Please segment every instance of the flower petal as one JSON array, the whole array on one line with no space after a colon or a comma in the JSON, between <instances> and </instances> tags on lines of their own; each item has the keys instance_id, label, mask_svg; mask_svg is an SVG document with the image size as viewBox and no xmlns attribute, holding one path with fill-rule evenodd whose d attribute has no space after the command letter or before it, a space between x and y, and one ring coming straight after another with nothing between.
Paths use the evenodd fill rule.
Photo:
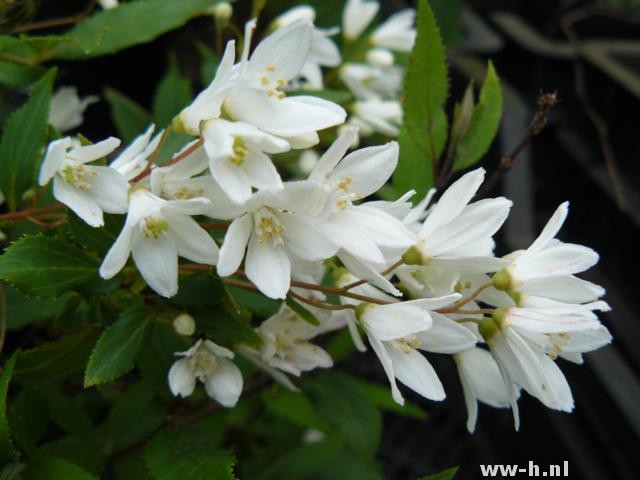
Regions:
<instances>
[{"instance_id":1,"label":"flower petal","mask_svg":"<svg viewBox=\"0 0 640 480\"><path fill-rule=\"evenodd\" d=\"M225 236L224 241L219 253L219 257L217 267L217 271L220 276L228 276L234 273L239 267L242 261L249 238L253 229L253 219L251 214L246 214L233 221L229 227Z\"/></svg>"},{"instance_id":2,"label":"flower petal","mask_svg":"<svg viewBox=\"0 0 640 480\"><path fill-rule=\"evenodd\" d=\"M133 231L129 223L126 223L116 240L107 253L103 261L99 271L101 277L107 279L111 278L117 274L122 269L126 263L130 254L133 240Z\"/></svg>"},{"instance_id":3,"label":"flower petal","mask_svg":"<svg viewBox=\"0 0 640 480\"><path fill-rule=\"evenodd\" d=\"M209 396L217 401L223 406L229 408L235 406L240 396L243 386L243 378L240 369L232 361L223 358L219 358L217 367L214 372L207 377L204 383L206 391Z\"/></svg>"},{"instance_id":4,"label":"flower petal","mask_svg":"<svg viewBox=\"0 0 640 480\"><path fill-rule=\"evenodd\" d=\"M165 216L170 225L169 230L171 237L172 237L179 255L194 262L209 265L215 265L218 259L218 246L210 235L194 220L190 217L170 214L166 213Z\"/></svg>"},{"instance_id":5,"label":"flower petal","mask_svg":"<svg viewBox=\"0 0 640 480\"><path fill-rule=\"evenodd\" d=\"M158 238L145 238L141 236L135 239L132 243L132 256L140 273L144 279L151 288L162 296L168 298L174 296L178 290L178 271L177 250L172 238L168 235Z\"/></svg>"},{"instance_id":6,"label":"flower petal","mask_svg":"<svg viewBox=\"0 0 640 480\"><path fill-rule=\"evenodd\" d=\"M65 182L59 176L55 176L53 183L53 193L54 197L74 211L79 217L89 225L93 227L99 227L104 225L102 210L96 201L87 193L73 187Z\"/></svg>"},{"instance_id":7,"label":"flower petal","mask_svg":"<svg viewBox=\"0 0 640 480\"><path fill-rule=\"evenodd\" d=\"M40 170L39 179L38 181L40 186L46 185L62 166L65 158L67 149L71 147L72 141L70 137L66 137L61 139L53 141L48 145L46 154Z\"/></svg>"},{"instance_id":8,"label":"flower petal","mask_svg":"<svg viewBox=\"0 0 640 480\"><path fill-rule=\"evenodd\" d=\"M451 354L472 348L476 343L476 336L468 329L443 315L436 312L431 312L431 316L433 323L432 327L427 331L417 333L416 337L421 343L419 349L437 353Z\"/></svg>"},{"instance_id":9,"label":"flower petal","mask_svg":"<svg viewBox=\"0 0 640 480\"><path fill-rule=\"evenodd\" d=\"M190 360L187 358L181 358L172 365L168 373L168 381L171 392L175 396L186 397L192 394L196 383L196 379L190 365Z\"/></svg>"},{"instance_id":10,"label":"flower petal","mask_svg":"<svg viewBox=\"0 0 640 480\"><path fill-rule=\"evenodd\" d=\"M425 357L417 351L412 349L406 352L400 350L395 348L387 348L387 351L392 361L394 373L397 379L402 383L417 393L429 399L436 401L442 401L446 396L443 387L434 369Z\"/></svg>"},{"instance_id":11,"label":"flower petal","mask_svg":"<svg viewBox=\"0 0 640 480\"><path fill-rule=\"evenodd\" d=\"M414 306L406 305L405 302L402 303L382 305L372 305L364 312L362 317L363 325L369 334L382 341L388 341L393 340L427 330L432 327L432 322L429 312Z\"/></svg>"},{"instance_id":12,"label":"flower petal","mask_svg":"<svg viewBox=\"0 0 640 480\"><path fill-rule=\"evenodd\" d=\"M378 357L389 380L394 401L400 405L404 405L404 399L397 386L393 364L386 347L379 339L371 335L367 335L371 346Z\"/></svg>"},{"instance_id":13,"label":"flower petal","mask_svg":"<svg viewBox=\"0 0 640 480\"><path fill-rule=\"evenodd\" d=\"M279 299L284 299L290 287L291 269L290 261L286 254L285 248L272 246L269 242L259 243L256 235L252 235L249 241L245 265L247 277L256 285L261 292L270 298Z\"/></svg>"}]
</instances>

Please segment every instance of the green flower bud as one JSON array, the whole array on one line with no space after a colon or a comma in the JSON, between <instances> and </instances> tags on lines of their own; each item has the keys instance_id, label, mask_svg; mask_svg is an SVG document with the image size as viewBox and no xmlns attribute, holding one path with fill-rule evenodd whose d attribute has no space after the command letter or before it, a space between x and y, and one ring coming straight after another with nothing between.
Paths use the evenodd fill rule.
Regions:
<instances>
[{"instance_id":1,"label":"green flower bud","mask_svg":"<svg viewBox=\"0 0 640 480\"><path fill-rule=\"evenodd\" d=\"M497 290L504 291L508 291L513 289L513 281L511 275L507 270L503 268L503 269L493 275L492 279L493 285Z\"/></svg>"},{"instance_id":2,"label":"green flower bud","mask_svg":"<svg viewBox=\"0 0 640 480\"><path fill-rule=\"evenodd\" d=\"M193 335L195 332L196 326L194 318L188 314L184 313L177 316L173 321L173 325L176 332L181 335L188 336Z\"/></svg>"},{"instance_id":3,"label":"green flower bud","mask_svg":"<svg viewBox=\"0 0 640 480\"><path fill-rule=\"evenodd\" d=\"M402 259L405 264L410 265L423 265L423 259L421 254L417 246L412 246L402 255Z\"/></svg>"},{"instance_id":4,"label":"green flower bud","mask_svg":"<svg viewBox=\"0 0 640 480\"><path fill-rule=\"evenodd\" d=\"M479 332L487 343L490 344L492 340L497 333L499 328L494 319L489 317L485 317L479 322L478 326Z\"/></svg>"}]
</instances>

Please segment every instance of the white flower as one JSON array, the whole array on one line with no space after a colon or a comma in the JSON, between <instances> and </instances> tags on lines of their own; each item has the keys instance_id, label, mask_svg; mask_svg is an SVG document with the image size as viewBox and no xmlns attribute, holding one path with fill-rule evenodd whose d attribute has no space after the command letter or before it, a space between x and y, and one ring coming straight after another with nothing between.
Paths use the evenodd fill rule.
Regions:
<instances>
[{"instance_id":1,"label":"white flower","mask_svg":"<svg viewBox=\"0 0 640 480\"><path fill-rule=\"evenodd\" d=\"M39 185L43 186L53 179L53 193L55 198L66 205L88 224L94 227L103 226L103 212L112 213L123 213L127 211L127 194L129 186L128 182L119 172L109 167L88 165L88 163L106 156L119 146L120 140L112 137L92 145L82 146L75 146L70 137L66 137L50 143L40 170L39 179Z\"/></svg>"},{"instance_id":2,"label":"white flower","mask_svg":"<svg viewBox=\"0 0 640 480\"><path fill-rule=\"evenodd\" d=\"M510 400L513 395L512 389L517 387L507 384L501 374L498 365L488 351L478 348L472 348L453 355L461 382L466 405L468 413L467 428L470 433L474 433L478 412L478 401L482 402L497 408L509 408Z\"/></svg>"},{"instance_id":3,"label":"white flower","mask_svg":"<svg viewBox=\"0 0 640 480\"><path fill-rule=\"evenodd\" d=\"M289 81L295 78L300 72L309 54L313 37L313 25L307 21L300 20L279 29L258 44L250 58L248 52L252 31L255 23L251 22L247 25L244 51L232 89L227 93L224 103L225 110L231 118L248 123L274 135L287 139L292 139L294 148L296 139L304 136L306 147L318 142L316 131L343 123L347 113L337 104L311 96L286 96L284 89Z\"/></svg>"},{"instance_id":4,"label":"white flower","mask_svg":"<svg viewBox=\"0 0 640 480\"><path fill-rule=\"evenodd\" d=\"M225 407L233 407L237 403L243 387L243 379L240 370L230 359L234 359L234 353L227 349L216 344L209 340L198 340L190 349L184 352L177 353L175 355L185 357L176 361L169 370L168 377L169 386L173 395L184 397L191 395L195 387L196 380L202 382L209 397L215 400Z\"/></svg>"},{"instance_id":5,"label":"white flower","mask_svg":"<svg viewBox=\"0 0 640 480\"><path fill-rule=\"evenodd\" d=\"M338 29L330 29L326 30L322 29L314 28L309 54L305 62L300 71L300 76L306 80L303 86L310 88L321 89L323 86L323 81L321 67L335 67L339 65L341 61L341 55L336 45L329 37L337 33ZM300 20L304 20L313 23L316 15L313 7L306 5L301 5L290 9L282 14L274 20L274 24L280 28Z\"/></svg>"},{"instance_id":6,"label":"white flower","mask_svg":"<svg viewBox=\"0 0 640 480\"><path fill-rule=\"evenodd\" d=\"M112 9L118 7L119 3L118 0L99 0L99 2L102 8L106 10Z\"/></svg>"},{"instance_id":7,"label":"white flower","mask_svg":"<svg viewBox=\"0 0 640 480\"><path fill-rule=\"evenodd\" d=\"M596 264L599 258L596 252L586 246L560 242L554 238L565 220L568 212L568 203L566 202L558 207L538 237L527 250L516 252L504 258L512 262L494 276L494 285L500 289L521 294L522 300L528 297L546 297L560 302L571 303L591 302L605 293L603 288L590 282L578 278L573 275L584 271Z\"/></svg>"},{"instance_id":8,"label":"white flower","mask_svg":"<svg viewBox=\"0 0 640 480\"><path fill-rule=\"evenodd\" d=\"M259 289L262 293L271 298L284 298L290 286L292 261L315 261L330 258L336 253L338 247L326 237L309 217L309 212L313 211L322 200L322 192L313 181L286 182L282 191L274 192L265 190L255 193L243 208L246 213L234 219L226 233L217 267L218 274L222 276L232 275L240 266L246 249L245 271L248 277Z\"/></svg>"},{"instance_id":9,"label":"white flower","mask_svg":"<svg viewBox=\"0 0 640 480\"><path fill-rule=\"evenodd\" d=\"M260 357L266 364L283 371L299 377L302 372L312 370L316 368L328 368L333 366L333 361L327 352L318 346L308 341L316 336L339 327L331 322L329 318L325 319L321 326L314 326L301 318L284 303L278 313L263 322L256 330L262 340L260 351Z\"/></svg>"},{"instance_id":10,"label":"white flower","mask_svg":"<svg viewBox=\"0 0 640 480\"><path fill-rule=\"evenodd\" d=\"M83 114L88 106L99 101L99 96L91 95L80 99L78 95L76 87L62 87L57 90L51 99L48 123L61 132L65 132L73 129L81 125L83 121Z\"/></svg>"},{"instance_id":11,"label":"white flower","mask_svg":"<svg viewBox=\"0 0 640 480\"><path fill-rule=\"evenodd\" d=\"M419 241L411 253L418 257L415 263L425 265L440 265L459 268L469 272L484 273L498 270L506 264L505 260L493 258L490 253L493 249L492 237L507 218L512 202L502 197L482 200L469 204L484 178L484 169L480 168L466 174L448 188L428 214L418 234Z\"/></svg>"},{"instance_id":12,"label":"white flower","mask_svg":"<svg viewBox=\"0 0 640 480\"><path fill-rule=\"evenodd\" d=\"M347 0L344 8L342 17L343 31L345 39L352 41L356 40L364 31L371 22L379 10L379 4L377 1L363 0Z\"/></svg>"},{"instance_id":13,"label":"white flower","mask_svg":"<svg viewBox=\"0 0 640 480\"><path fill-rule=\"evenodd\" d=\"M521 387L550 408L569 412L574 408L573 399L570 388L564 376L554 360L559 356L578 363L581 362L581 353L591 351L608 343L611 338L608 332L597 319L592 310L608 310L608 306L603 302L595 302L591 304L543 308L500 308L495 311L492 318L487 318L480 322L480 332L489 346L494 357L508 382ZM517 406L513 396L511 402L515 413Z\"/></svg>"},{"instance_id":14,"label":"white flower","mask_svg":"<svg viewBox=\"0 0 640 480\"><path fill-rule=\"evenodd\" d=\"M458 293L443 297L432 299L421 299L383 305L364 304L358 308L358 319L367 336L372 347L381 362L390 382L394 401L403 405L404 400L396 384L396 379L422 396L434 400L444 400L445 394L442 385L434 369L424 356L417 349L441 353L452 353L468 349L475 344L476 338L469 330L432 310L446 306L460 298Z\"/></svg>"},{"instance_id":15,"label":"white flower","mask_svg":"<svg viewBox=\"0 0 640 480\"><path fill-rule=\"evenodd\" d=\"M355 102L351 107L353 115L349 120L352 124L360 127L360 132L362 136L368 136L377 132L390 137L394 137L398 135L399 131L399 125L401 124L403 115L402 108L399 102L392 100L371 99Z\"/></svg>"},{"instance_id":16,"label":"white flower","mask_svg":"<svg viewBox=\"0 0 640 480\"><path fill-rule=\"evenodd\" d=\"M259 189L281 190L283 187L281 179L270 158L266 154L280 153L289 150L289 145L286 141L262 131L251 125L241 122L231 122L219 119L205 121L202 127L202 133L204 140L204 147L210 161L209 165L211 174L221 188L233 202L240 204L244 203L252 196L252 187Z\"/></svg>"},{"instance_id":17,"label":"white flower","mask_svg":"<svg viewBox=\"0 0 640 480\"><path fill-rule=\"evenodd\" d=\"M415 42L416 35L416 31L413 27L415 22L415 11L412 9L405 9L392 15L382 24L375 29L371 36L371 42L375 46L403 52L410 52Z\"/></svg>"},{"instance_id":18,"label":"white flower","mask_svg":"<svg viewBox=\"0 0 640 480\"><path fill-rule=\"evenodd\" d=\"M116 159L111 162L109 166L120 172L126 179L130 181L137 177L146 168L149 158L159 145L163 132L159 132L152 140L151 137L155 129L155 125L151 124L144 133L135 138L130 144Z\"/></svg>"},{"instance_id":19,"label":"white flower","mask_svg":"<svg viewBox=\"0 0 640 480\"><path fill-rule=\"evenodd\" d=\"M373 100L381 101L382 99L397 100L402 85L403 75L403 69L393 66L383 67L370 64L354 63L347 63L340 68L339 74L341 79L355 96L362 101ZM376 57L380 55L375 55L373 61L383 60Z\"/></svg>"},{"instance_id":20,"label":"white flower","mask_svg":"<svg viewBox=\"0 0 640 480\"><path fill-rule=\"evenodd\" d=\"M106 279L113 277L122 269L131 253L140 273L150 287L164 297L171 297L178 292L178 255L195 262L214 266L218 257L218 248L214 240L189 216L207 213L209 201L203 198L167 201L153 194L140 186L130 194L130 203L127 218L122 231L105 257L100 269L100 275Z\"/></svg>"},{"instance_id":21,"label":"white flower","mask_svg":"<svg viewBox=\"0 0 640 480\"><path fill-rule=\"evenodd\" d=\"M323 215L318 218L317 227L341 249L338 254L349 270L359 277L374 281L374 276L380 286L394 293L399 293L393 286L376 272L363 265L359 268L357 263L370 262L378 265L383 269L387 262L385 255L387 249L397 250L400 254L415 242L416 237L401 221L380 209L366 203L357 205L352 203L375 193L388 179L397 165L398 155L398 143L390 142L382 146L364 148L345 155L357 133L356 129L348 129L340 136L321 158L309 178L322 186L327 200Z\"/></svg>"}]
</instances>

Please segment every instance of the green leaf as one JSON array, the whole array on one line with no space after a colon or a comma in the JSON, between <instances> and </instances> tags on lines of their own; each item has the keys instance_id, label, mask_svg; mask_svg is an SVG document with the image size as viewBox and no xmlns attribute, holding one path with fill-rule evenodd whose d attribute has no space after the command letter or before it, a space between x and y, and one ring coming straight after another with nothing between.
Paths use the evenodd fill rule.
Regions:
<instances>
[{"instance_id":1,"label":"green leaf","mask_svg":"<svg viewBox=\"0 0 640 480\"><path fill-rule=\"evenodd\" d=\"M105 96L112 109L112 118L120 136L127 142L131 142L136 137L144 132L152 120L150 115L145 109L135 102L116 90L111 88L105 88Z\"/></svg>"},{"instance_id":2,"label":"green leaf","mask_svg":"<svg viewBox=\"0 0 640 480\"><path fill-rule=\"evenodd\" d=\"M102 334L89 358L85 374L84 383L86 387L106 382L115 379L132 369L151 322L147 310L143 307L136 307L123 312L118 320Z\"/></svg>"},{"instance_id":3,"label":"green leaf","mask_svg":"<svg viewBox=\"0 0 640 480\"><path fill-rule=\"evenodd\" d=\"M287 306L292 310L300 317L304 320L311 324L315 326L320 326L320 322L313 313L312 313L292 297L291 296L287 296L285 301Z\"/></svg>"},{"instance_id":4,"label":"green leaf","mask_svg":"<svg viewBox=\"0 0 640 480\"><path fill-rule=\"evenodd\" d=\"M382 424L380 413L354 379L345 374L336 372L325 372L304 387L305 392L309 395L321 416L337 430L342 434L353 450L371 458L377 449L381 434Z\"/></svg>"},{"instance_id":5,"label":"green leaf","mask_svg":"<svg viewBox=\"0 0 640 480\"><path fill-rule=\"evenodd\" d=\"M202 331L215 342L224 344L230 346L240 343L248 343L253 345L257 345L261 342L260 338L250 325L239 318L229 314L222 308L213 308L209 307L189 310L196 321L198 329Z\"/></svg>"},{"instance_id":6,"label":"green leaf","mask_svg":"<svg viewBox=\"0 0 640 480\"><path fill-rule=\"evenodd\" d=\"M447 66L445 61L444 50L434 15L429 6L427 0L419 0L416 25L417 33L416 41L410 57L404 88L404 126L407 134L399 137L401 158L393 178L393 184L399 194L414 189L419 193L414 200L419 200L433 184L433 165L437 163L446 142L447 122L443 108L448 92ZM405 148L411 151L411 155L401 154Z\"/></svg>"},{"instance_id":7,"label":"green leaf","mask_svg":"<svg viewBox=\"0 0 640 480\"><path fill-rule=\"evenodd\" d=\"M35 85L28 101L10 117L6 124L0 143L0 191L2 191L11 210L16 210L25 191L34 185L37 167L44 145L53 81L57 70L52 69Z\"/></svg>"},{"instance_id":8,"label":"green leaf","mask_svg":"<svg viewBox=\"0 0 640 480\"><path fill-rule=\"evenodd\" d=\"M7 396L9 384L12 377L13 371L17 356L15 352L4 364L0 378L0 464L3 464L13 459L14 455L13 448L11 442L8 422L7 417Z\"/></svg>"},{"instance_id":9,"label":"green leaf","mask_svg":"<svg viewBox=\"0 0 640 480\"><path fill-rule=\"evenodd\" d=\"M313 96L343 105L353 102L354 98L352 94L348 91L344 90L331 90L325 89L323 90L302 90L290 92L289 95L306 95Z\"/></svg>"},{"instance_id":10,"label":"green leaf","mask_svg":"<svg viewBox=\"0 0 640 480\"><path fill-rule=\"evenodd\" d=\"M173 118L185 107L192 101L192 92L189 80L181 76L175 57L172 55L169 61L169 68L160 82L154 95L153 104L153 117L155 124L162 128L169 126Z\"/></svg>"},{"instance_id":11,"label":"green leaf","mask_svg":"<svg viewBox=\"0 0 640 480\"><path fill-rule=\"evenodd\" d=\"M6 295L6 299L8 310L8 321L7 328L10 330L18 330L27 326L43 322L54 317L58 311L65 303L72 294L71 293L52 299L51 298L41 299L26 296L7 283L3 283L3 287Z\"/></svg>"},{"instance_id":12,"label":"green leaf","mask_svg":"<svg viewBox=\"0 0 640 480\"><path fill-rule=\"evenodd\" d=\"M422 477L417 480L450 480L455 477L459 467L453 467L438 473L427 476Z\"/></svg>"},{"instance_id":13,"label":"green leaf","mask_svg":"<svg viewBox=\"0 0 640 480\"><path fill-rule=\"evenodd\" d=\"M183 307L201 307L213 305L218 305L222 302L225 289L221 279L209 272L201 272L181 278L180 283L180 288L177 294L169 300L174 304Z\"/></svg>"},{"instance_id":14,"label":"green leaf","mask_svg":"<svg viewBox=\"0 0 640 480\"><path fill-rule=\"evenodd\" d=\"M480 93L479 100L474 108L470 126L457 147L454 162L454 170L461 170L469 167L475 163L487 152L497 133L502 113L503 101L499 79L491 62L489 62L486 75Z\"/></svg>"},{"instance_id":15,"label":"green leaf","mask_svg":"<svg viewBox=\"0 0 640 480\"><path fill-rule=\"evenodd\" d=\"M216 432L205 421L188 428L177 429L167 428L156 434L147 447L145 454L147 465L153 476L157 480L173 480L177 479L194 480L234 480L233 468L235 460L232 454L222 450L216 450Z\"/></svg>"},{"instance_id":16,"label":"green leaf","mask_svg":"<svg viewBox=\"0 0 640 480\"><path fill-rule=\"evenodd\" d=\"M61 393L54 387L41 389L41 395L45 400L50 416L51 420L62 429L70 434L82 436L86 438L91 437L95 432L93 424L82 403L81 399L77 396L68 396ZM84 363L78 364L79 369Z\"/></svg>"},{"instance_id":17,"label":"green leaf","mask_svg":"<svg viewBox=\"0 0 640 480\"><path fill-rule=\"evenodd\" d=\"M104 450L108 454L122 450L146 438L158 429L166 419L166 413L154 400L154 393L146 382L138 382L124 395L115 402L107 417L106 421L101 427L101 436Z\"/></svg>"},{"instance_id":18,"label":"green leaf","mask_svg":"<svg viewBox=\"0 0 640 480\"><path fill-rule=\"evenodd\" d=\"M43 436L46 432L49 419L49 413L43 398L35 389L24 386L15 397L11 406L9 417L9 422L12 435L15 440L25 451L30 452L36 444Z\"/></svg>"},{"instance_id":19,"label":"green leaf","mask_svg":"<svg viewBox=\"0 0 640 480\"><path fill-rule=\"evenodd\" d=\"M113 53L126 48L151 41L164 33L182 26L191 18L203 12L213 4L213 0L185 0L177 1L155 0L140 0L133 2L120 4L118 8L102 11L85 20L78 23L70 30L64 34L64 40L58 43L50 52L49 57L61 59L72 60L91 58Z\"/></svg>"},{"instance_id":20,"label":"green leaf","mask_svg":"<svg viewBox=\"0 0 640 480\"><path fill-rule=\"evenodd\" d=\"M59 239L38 234L24 237L11 245L0 258L0 278L10 283L24 293L41 297L55 297L81 285L100 280L98 274L99 260L85 254L72 245Z\"/></svg>"},{"instance_id":21,"label":"green leaf","mask_svg":"<svg viewBox=\"0 0 640 480\"><path fill-rule=\"evenodd\" d=\"M38 453L44 456L57 458L71 463L86 470L90 473L97 476L101 473L104 467L105 458L101 446L94 440L89 438L77 436L67 436L47 443L40 448Z\"/></svg>"},{"instance_id":22,"label":"green leaf","mask_svg":"<svg viewBox=\"0 0 640 480\"><path fill-rule=\"evenodd\" d=\"M5 60L0 60L0 84L15 88L30 85L44 75L46 69L40 66L19 64Z\"/></svg>"},{"instance_id":23,"label":"green leaf","mask_svg":"<svg viewBox=\"0 0 640 480\"><path fill-rule=\"evenodd\" d=\"M236 303L241 307L246 309L250 312L263 318L267 318L277 313L280 307L280 302L266 297L256 292L233 286L227 286L226 289L232 301Z\"/></svg>"},{"instance_id":24,"label":"green leaf","mask_svg":"<svg viewBox=\"0 0 640 480\"><path fill-rule=\"evenodd\" d=\"M23 473L23 480L98 480L97 478L82 468L66 460L54 457L41 457L32 462Z\"/></svg>"},{"instance_id":25,"label":"green leaf","mask_svg":"<svg viewBox=\"0 0 640 480\"><path fill-rule=\"evenodd\" d=\"M202 85L207 86L212 82L218 67L219 60L214 50L211 49L199 41L196 45L201 57L200 78Z\"/></svg>"},{"instance_id":26,"label":"green leaf","mask_svg":"<svg viewBox=\"0 0 640 480\"><path fill-rule=\"evenodd\" d=\"M327 432L330 428L329 424L320 415L314 405L307 396L300 392L295 392L277 387L263 393L262 397L267 411L271 414L295 424L304 427L313 428Z\"/></svg>"},{"instance_id":27,"label":"green leaf","mask_svg":"<svg viewBox=\"0 0 640 480\"><path fill-rule=\"evenodd\" d=\"M102 258L112 246L122 229L124 222L124 216L120 215L104 214L104 226L100 228L94 228L88 225L73 213L70 213L68 218L67 227L72 238L80 245L91 251L96 253Z\"/></svg>"},{"instance_id":28,"label":"green leaf","mask_svg":"<svg viewBox=\"0 0 640 480\"><path fill-rule=\"evenodd\" d=\"M24 351L19 354L14 374L14 378L24 381L53 381L67 376L83 367L99 335L99 330L94 326L88 326L76 332L68 334L57 340L32 349Z\"/></svg>"}]
</instances>

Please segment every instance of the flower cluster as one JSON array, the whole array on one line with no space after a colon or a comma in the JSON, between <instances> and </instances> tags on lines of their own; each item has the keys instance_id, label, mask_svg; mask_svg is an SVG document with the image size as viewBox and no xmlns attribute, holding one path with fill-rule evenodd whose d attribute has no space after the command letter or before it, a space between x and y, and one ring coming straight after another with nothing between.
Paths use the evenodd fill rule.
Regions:
<instances>
[{"instance_id":1,"label":"flower cluster","mask_svg":"<svg viewBox=\"0 0 640 480\"><path fill-rule=\"evenodd\" d=\"M562 242L555 238L567 214L568 204L562 204L530 248L501 257L494 256L494 236L507 218L512 202L502 197L472 201L485 176L482 168L463 175L433 202L434 191L414 207L410 202L412 191L393 202L369 199L386 184L397 166L399 147L395 141L350 151L360 134L376 131L394 137L402 114L397 95L403 71L394 65L393 51L409 51L415 39L413 10L399 12L371 32L367 63L342 65L338 73L357 98L350 120L339 105L315 96L290 94L292 88L322 86L321 67L337 67L342 59L330 36L337 32L315 29L313 9L299 6L275 20L276 29L250 52L255 21L246 24L244 46L237 62L234 41L228 43L214 79L173 121L171 130L193 135L194 139L162 166L154 163L167 132L150 127L109 163L100 162L118 148L121 142L113 137L91 145L66 136L49 144L39 177L40 186L53 182L53 195L93 228L104 225L103 213L126 214L125 225L101 264L100 275L107 279L119 274L131 256L146 284L162 297L171 297L179 291L179 256L201 265L214 266L222 280L232 276L271 299L295 298L306 305L317 324L307 321L289 303L255 329L261 346L237 345L233 351L201 338L175 362L169 373L169 385L174 395L189 396L199 379L211 397L226 407L236 405L244 383L233 356L241 354L290 388L296 388L288 376L334 365L328 353L313 341L316 336L347 327L358 350L366 349L361 332L383 365L395 402L405 402L397 382L436 402L445 398L444 388L425 353L451 354L456 361L469 413L468 430L475 429L478 401L497 407L512 407L518 426L517 400L522 389L552 409L569 411L574 407L570 389L558 365L559 358L580 364L583 354L610 342L611 336L593 312L607 310L603 288L574 276L595 264L599 256L587 247ZM307 179L284 179L274 163L274 155L319 144L318 131L341 126L341 133L308 169ZM349 0L343 13L344 42L358 42L378 11L377 1ZM174 323L180 335L192 335L196 329L192 317L179 316ZM227 231L220 243L207 231L203 217L213 219ZM329 303L323 286L329 272L341 303Z\"/></svg>"}]
</instances>

